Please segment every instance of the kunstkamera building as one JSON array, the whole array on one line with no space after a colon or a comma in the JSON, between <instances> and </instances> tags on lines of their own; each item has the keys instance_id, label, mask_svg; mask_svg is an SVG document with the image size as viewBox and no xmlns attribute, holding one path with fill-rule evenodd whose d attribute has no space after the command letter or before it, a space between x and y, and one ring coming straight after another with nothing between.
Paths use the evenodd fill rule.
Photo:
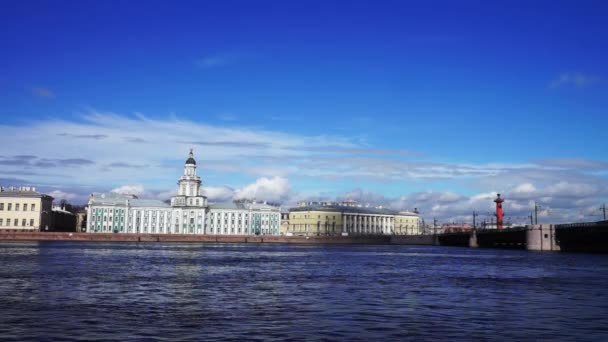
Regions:
<instances>
[{"instance_id":1,"label":"kunstkamera building","mask_svg":"<svg viewBox=\"0 0 608 342\"><path fill-rule=\"evenodd\" d=\"M209 205L201 187L202 183L201 179L196 173L196 162L191 149L184 167L184 173L178 180L178 194L171 198L170 204L158 200L140 199L133 195L123 195L114 193L102 194L92 194L88 203L88 209L87 232L96 233L141 233L164 234L259 235L280 235L280 207L249 201L214 204Z\"/></svg>"}]
</instances>

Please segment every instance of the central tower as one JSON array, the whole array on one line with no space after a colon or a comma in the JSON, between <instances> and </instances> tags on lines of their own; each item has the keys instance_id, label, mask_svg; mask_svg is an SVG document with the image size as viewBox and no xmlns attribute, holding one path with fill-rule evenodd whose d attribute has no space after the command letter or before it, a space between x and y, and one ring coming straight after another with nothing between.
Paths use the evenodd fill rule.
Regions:
<instances>
[{"instance_id":1,"label":"central tower","mask_svg":"<svg viewBox=\"0 0 608 342\"><path fill-rule=\"evenodd\" d=\"M192 148L190 151L184 167L184 174L179 179L177 183L178 187L178 195L173 197L171 200L172 207L181 206L202 207L206 206L206 197L202 195L202 187L201 189L202 182L200 177L196 175L196 162L194 158Z\"/></svg>"}]
</instances>

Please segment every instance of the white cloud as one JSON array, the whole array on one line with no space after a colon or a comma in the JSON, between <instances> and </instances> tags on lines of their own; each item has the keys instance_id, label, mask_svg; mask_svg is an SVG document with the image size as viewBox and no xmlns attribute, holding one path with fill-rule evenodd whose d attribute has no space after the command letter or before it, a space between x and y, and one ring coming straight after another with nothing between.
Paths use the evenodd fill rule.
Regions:
<instances>
[{"instance_id":1,"label":"white cloud","mask_svg":"<svg viewBox=\"0 0 608 342\"><path fill-rule=\"evenodd\" d=\"M250 184L236 191L235 195L235 199L251 199L262 200L279 203L285 201L289 196L291 192L289 181L287 179L280 177L269 178L263 177L258 179L252 184Z\"/></svg>"},{"instance_id":2,"label":"white cloud","mask_svg":"<svg viewBox=\"0 0 608 342\"><path fill-rule=\"evenodd\" d=\"M598 194L601 188L596 185L576 183L570 183L563 181L549 186L545 189L544 193L550 196L560 196L577 198L581 198L590 197Z\"/></svg>"},{"instance_id":3,"label":"white cloud","mask_svg":"<svg viewBox=\"0 0 608 342\"><path fill-rule=\"evenodd\" d=\"M28 125L28 134L21 134L20 126L0 124L0 180L35 185L42 189L76 195L72 200L85 200L89 193L111 190L164 200L174 194L175 181L181 175L188 148L193 147L198 166L198 173L209 186L204 189L211 200L218 201L247 197L276 202L293 202L298 199L312 199L313 195L331 198L339 197L335 190L304 189L301 184L310 180L338 185L333 189L342 189L349 184L356 189L344 195L369 203L389 203L395 207L410 210L418 206L425 217L457 218L469 216L472 211L489 212L493 210L493 199L497 191L505 197L508 214L525 217L536 200L547 207L551 217L572 218L574 214L566 214L566 209L580 210L601 204L608 195L608 162L600 160L568 159L553 159L509 164L487 163L443 163L430 160L430 156L418 160L418 155L369 146L350 136L330 135L315 136L282 132L279 126L276 130L247 127L230 127L183 120L174 117L151 119L140 114L128 116L90 110L82 121L40 120ZM405 189L405 195L395 199L372 191L374 182L390 183ZM429 184L429 188L443 187L447 190L454 185L467 188L467 194L450 191L428 191L408 194L407 184ZM243 178L257 180L251 184L233 182ZM209 184L206 179L213 179L215 184ZM53 139L40 139L41 135Z\"/></svg>"},{"instance_id":4,"label":"white cloud","mask_svg":"<svg viewBox=\"0 0 608 342\"><path fill-rule=\"evenodd\" d=\"M123 185L123 186L113 189L110 191L118 194L129 195L134 195L139 196L143 195L145 191L143 185Z\"/></svg>"},{"instance_id":5,"label":"white cloud","mask_svg":"<svg viewBox=\"0 0 608 342\"><path fill-rule=\"evenodd\" d=\"M64 199L69 202L74 200L80 197L78 194L65 192L60 190L54 190L50 192L47 194L54 198L54 202L58 202Z\"/></svg>"},{"instance_id":6,"label":"white cloud","mask_svg":"<svg viewBox=\"0 0 608 342\"><path fill-rule=\"evenodd\" d=\"M230 201L233 197L235 193L234 189L224 186L207 186L203 188L203 194L208 197L208 200L214 202L219 202Z\"/></svg>"},{"instance_id":7,"label":"white cloud","mask_svg":"<svg viewBox=\"0 0 608 342\"><path fill-rule=\"evenodd\" d=\"M379 205L387 203L387 198L383 195L379 193L372 191L366 191L360 188L348 192L339 197L338 200L353 200L358 202L362 204L366 204Z\"/></svg>"},{"instance_id":8,"label":"white cloud","mask_svg":"<svg viewBox=\"0 0 608 342\"><path fill-rule=\"evenodd\" d=\"M513 193L522 194L528 194L533 193L537 190L536 189L531 183L524 183L517 186L513 189Z\"/></svg>"},{"instance_id":9,"label":"white cloud","mask_svg":"<svg viewBox=\"0 0 608 342\"><path fill-rule=\"evenodd\" d=\"M535 202L540 205L542 214L538 214L544 223L553 223L587 221L599 220L599 209L602 197L608 196L608 188L596 184L557 182L538 188L529 183L524 183L512 188L507 188L501 191L501 197L506 201L502 204L505 211L506 222L525 224L529 222L529 215L534 209ZM479 216L477 222L494 220L496 191L482 192L466 195L452 192L430 191L418 192L396 198L386 197L379 193L356 189L343 195L337 196L338 200L347 198L353 193L358 195L355 199L362 203L369 203L374 205L388 203L389 207L399 210L411 210L418 208L422 216L428 223L436 219L441 223L458 222L465 222L472 223L472 214L474 210Z\"/></svg>"},{"instance_id":10,"label":"white cloud","mask_svg":"<svg viewBox=\"0 0 608 342\"><path fill-rule=\"evenodd\" d=\"M16 126L0 125L0 130L6 133L0 135L0 164L5 177L19 178L29 172L33 183L78 186L116 187L136 181L149 188L169 189L174 186L175 179L180 173L189 148L193 147L199 167L199 174L204 177L209 171L226 172L268 177L284 175L297 169L283 161L289 158L305 157L314 154L311 150L332 146L342 148L353 148L359 146L350 139L338 136L311 136L292 134L269 130L245 127L228 127L194 122L175 118L151 119L139 114L134 117L94 111L88 111L83 121L39 120L28 127L28 134L21 134ZM36 151L37 156L14 156L26 151ZM56 172L43 172L41 168L53 167ZM19 146L20 153L15 152L14 146ZM53 139L38 139L42 135ZM96 140L90 137L103 137ZM73 167L80 167L76 172Z\"/></svg>"}]
</instances>

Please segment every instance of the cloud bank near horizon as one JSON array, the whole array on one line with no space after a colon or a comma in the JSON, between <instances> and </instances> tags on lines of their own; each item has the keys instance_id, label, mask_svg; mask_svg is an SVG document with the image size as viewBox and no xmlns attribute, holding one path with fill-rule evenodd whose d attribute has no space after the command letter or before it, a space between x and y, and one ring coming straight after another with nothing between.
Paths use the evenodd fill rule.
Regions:
<instances>
[{"instance_id":1,"label":"cloud bank near horizon","mask_svg":"<svg viewBox=\"0 0 608 342\"><path fill-rule=\"evenodd\" d=\"M204 179L212 173L215 184L205 184L205 193L213 202L244 198L253 198L292 205L299 200L330 199L354 199L364 203L388 205L396 209L411 210L417 206L428 220L433 217L446 221L470 221L472 211L491 211L493 198L498 191L506 197L506 211L515 220L524 221L537 200L542 207L541 217L558 221L597 219L599 205L608 198L608 161L568 158L549 158L518 163L457 163L435 160L421 152L371 146L357 137L334 135L309 136L256 127L223 126L183 120L176 117L150 118L138 113L132 116L88 110L81 121L43 120L27 127L1 125L0 148L0 182L4 185L33 184L61 199L84 202L89 193L103 191L128 192L151 198L167 199L174 193L174 181L182 173L183 161L189 148L194 146L200 174ZM373 184L388 184L405 189L401 196L387 196L375 190ZM354 190L327 194L322 185L339 183ZM428 191L407 192L407 184L428 184ZM304 185L312 183L318 184L312 187Z\"/></svg>"}]
</instances>

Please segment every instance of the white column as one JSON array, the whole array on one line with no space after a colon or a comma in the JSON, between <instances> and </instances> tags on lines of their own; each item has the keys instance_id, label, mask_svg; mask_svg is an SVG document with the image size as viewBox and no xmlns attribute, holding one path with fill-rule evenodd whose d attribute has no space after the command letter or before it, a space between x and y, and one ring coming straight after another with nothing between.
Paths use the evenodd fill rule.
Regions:
<instances>
[{"instance_id":1,"label":"white column","mask_svg":"<svg viewBox=\"0 0 608 342\"><path fill-rule=\"evenodd\" d=\"M382 227L381 232L383 235L386 234L390 234L390 230L389 232L386 222L386 216L383 216L382 219Z\"/></svg>"},{"instance_id":2,"label":"white column","mask_svg":"<svg viewBox=\"0 0 608 342\"><path fill-rule=\"evenodd\" d=\"M380 233L380 226L379 221L380 223L379 216L375 215L373 219L374 219L374 233L376 234Z\"/></svg>"},{"instance_id":3,"label":"white column","mask_svg":"<svg viewBox=\"0 0 608 342\"><path fill-rule=\"evenodd\" d=\"M388 227L388 217L384 216L386 217L383 217L383 232L386 234L390 234L390 231Z\"/></svg>"},{"instance_id":4,"label":"white column","mask_svg":"<svg viewBox=\"0 0 608 342\"><path fill-rule=\"evenodd\" d=\"M93 206L89 204L87 211L87 225L86 229L87 233L90 233L91 231L92 211L93 212L91 207ZM41 222L42 222L40 219L39 223L39 227L41 226Z\"/></svg>"}]
</instances>

